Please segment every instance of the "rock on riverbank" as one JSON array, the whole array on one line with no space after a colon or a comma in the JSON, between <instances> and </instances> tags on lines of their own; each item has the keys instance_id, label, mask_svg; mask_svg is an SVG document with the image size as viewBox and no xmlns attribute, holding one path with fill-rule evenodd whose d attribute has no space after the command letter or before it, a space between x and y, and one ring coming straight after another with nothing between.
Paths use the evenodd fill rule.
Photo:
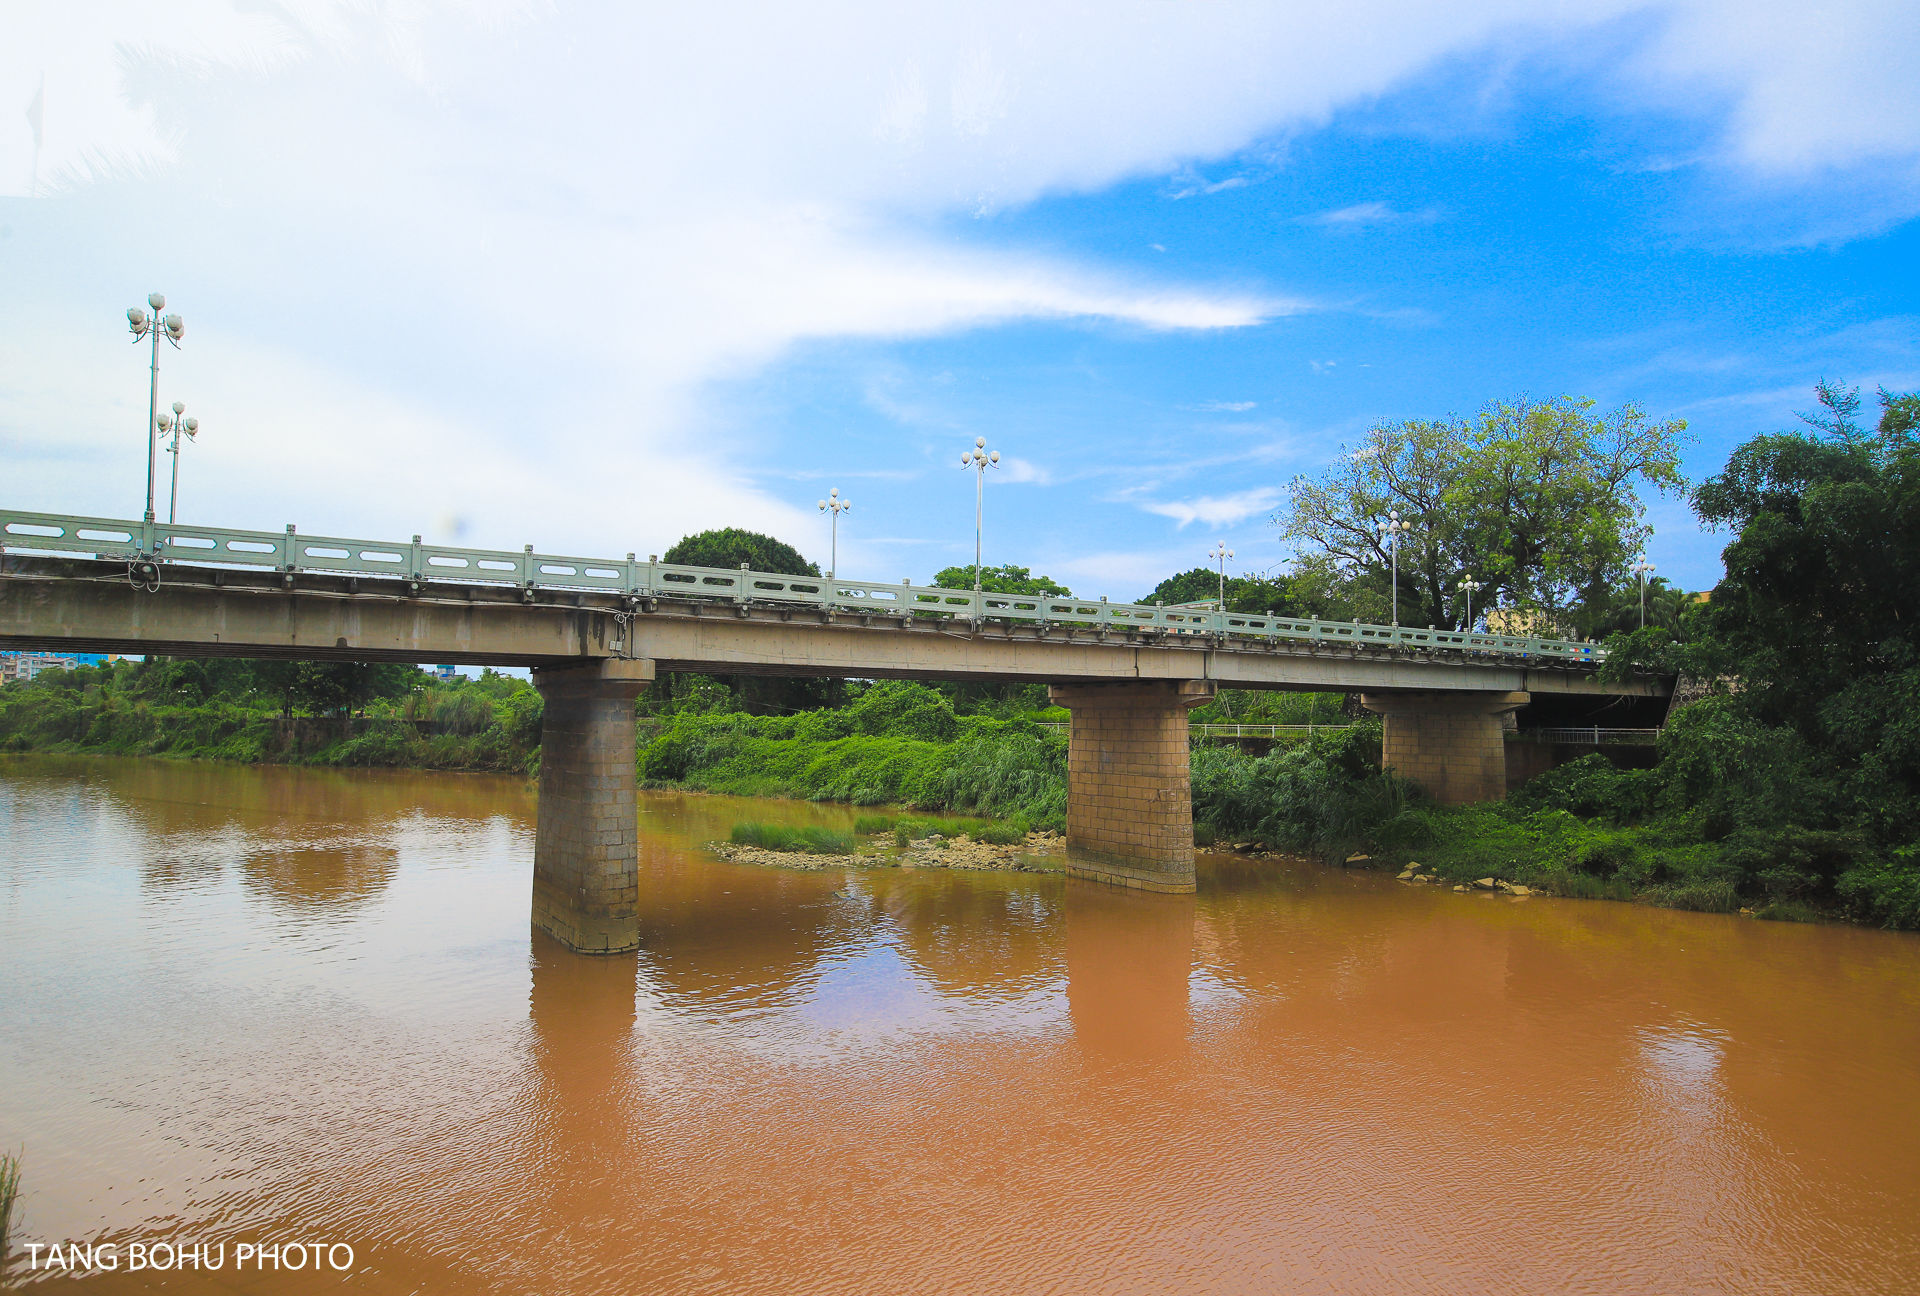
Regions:
<instances>
[{"instance_id":1,"label":"rock on riverbank","mask_svg":"<svg viewBox=\"0 0 1920 1296\"><path fill-rule=\"evenodd\" d=\"M1064 865L1065 841L1063 836L1045 831L1030 833L1023 842L1001 845L978 842L966 836L946 839L937 835L909 842L906 847L896 846L888 833L874 836L855 855L773 851L759 847L719 841L708 843L708 850L728 861L759 866L814 871L848 867L921 869L984 870L1038 872L1059 871Z\"/></svg>"}]
</instances>

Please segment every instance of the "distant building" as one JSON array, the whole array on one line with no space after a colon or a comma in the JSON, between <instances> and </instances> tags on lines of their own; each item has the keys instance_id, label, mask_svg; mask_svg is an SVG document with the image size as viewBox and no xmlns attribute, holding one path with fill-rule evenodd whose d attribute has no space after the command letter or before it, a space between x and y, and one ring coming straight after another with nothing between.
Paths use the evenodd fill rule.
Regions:
<instances>
[{"instance_id":1,"label":"distant building","mask_svg":"<svg viewBox=\"0 0 1920 1296\"><path fill-rule=\"evenodd\" d=\"M57 653L28 651L24 652L0 652L0 683L31 680L48 670L62 670L102 664L106 659L106 655L97 653Z\"/></svg>"},{"instance_id":2,"label":"distant building","mask_svg":"<svg viewBox=\"0 0 1920 1296\"><path fill-rule=\"evenodd\" d=\"M460 678L457 666L445 664L432 666L430 673L435 680L441 682L451 682Z\"/></svg>"}]
</instances>

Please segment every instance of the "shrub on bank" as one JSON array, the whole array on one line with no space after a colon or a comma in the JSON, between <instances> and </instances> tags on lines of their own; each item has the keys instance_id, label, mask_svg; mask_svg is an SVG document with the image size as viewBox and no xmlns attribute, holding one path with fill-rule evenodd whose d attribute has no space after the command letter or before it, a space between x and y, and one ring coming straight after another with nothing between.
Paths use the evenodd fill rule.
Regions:
<instances>
[{"instance_id":1,"label":"shrub on bank","mask_svg":"<svg viewBox=\"0 0 1920 1296\"><path fill-rule=\"evenodd\" d=\"M850 834L817 826L794 827L781 824L748 821L733 825L730 835L731 842L779 852L850 855L855 852L855 838Z\"/></svg>"},{"instance_id":2,"label":"shrub on bank","mask_svg":"<svg viewBox=\"0 0 1920 1296\"><path fill-rule=\"evenodd\" d=\"M867 703L882 687L875 685L853 707L789 717L679 713L639 748L636 767L643 782L740 795L774 795L866 805L899 804L922 810L972 813L1014 821L1023 832L1029 827L1064 828L1066 739L1024 721L953 716L946 698L920 685L902 685ZM886 715L898 718L914 733L952 732L951 741L855 731L863 725L878 725Z\"/></svg>"}]
</instances>

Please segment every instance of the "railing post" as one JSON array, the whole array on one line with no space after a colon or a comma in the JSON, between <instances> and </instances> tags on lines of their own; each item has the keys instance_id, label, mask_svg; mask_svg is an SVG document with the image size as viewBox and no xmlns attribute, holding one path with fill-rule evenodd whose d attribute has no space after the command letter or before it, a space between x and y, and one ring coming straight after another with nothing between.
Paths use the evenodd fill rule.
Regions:
<instances>
[{"instance_id":1,"label":"railing post","mask_svg":"<svg viewBox=\"0 0 1920 1296\"><path fill-rule=\"evenodd\" d=\"M410 577L416 583L424 579L423 570L424 564L422 550L422 537L418 534L412 536L410 555Z\"/></svg>"},{"instance_id":2,"label":"railing post","mask_svg":"<svg viewBox=\"0 0 1920 1296\"><path fill-rule=\"evenodd\" d=\"M523 592L530 597L534 578L533 548L532 544L525 544L520 561L520 575Z\"/></svg>"},{"instance_id":3,"label":"railing post","mask_svg":"<svg viewBox=\"0 0 1920 1296\"><path fill-rule=\"evenodd\" d=\"M297 571L297 552L296 529L294 524L286 524L281 546L282 568L283 572L290 575Z\"/></svg>"},{"instance_id":4,"label":"railing post","mask_svg":"<svg viewBox=\"0 0 1920 1296\"><path fill-rule=\"evenodd\" d=\"M743 606L749 601L750 595L748 573L750 569L749 564L741 563L739 570L738 584L735 602Z\"/></svg>"}]
</instances>

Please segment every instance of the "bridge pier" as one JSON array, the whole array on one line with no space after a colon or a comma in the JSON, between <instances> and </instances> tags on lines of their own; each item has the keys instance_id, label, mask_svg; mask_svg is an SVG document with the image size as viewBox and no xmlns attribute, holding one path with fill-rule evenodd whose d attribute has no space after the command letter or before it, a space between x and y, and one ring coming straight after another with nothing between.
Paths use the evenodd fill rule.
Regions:
<instances>
[{"instance_id":1,"label":"bridge pier","mask_svg":"<svg viewBox=\"0 0 1920 1296\"><path fill-rule=\"evenodd\" d=\"M1444 804L1463 804L1500 800L1507 794L1506 759L1503 718L1531 700L1527 692L1410 691L1390 693L1362 693L1361 704L1384 718L1383 764L1422 788L1433 799Z\"/></svg>"},{"instance_id":2,"label":"bridge pier","mask_svg":"<svg viewBox=\"0 0 1920 1296\"><path fill-rule=\"evenodd\" d=\"M634 702L655 676L653 661L597 658L584 663L534 668L531 675L544 703L532 903L532 923L578 953L618 953L638 948L637 883L636 727Z\"/></svg>"},{"instance_id":3,"label":"bridge pier","mask_svg":"<svg viewBox=\"0 0 1920 1296\"><path fill-rule=\"evenodd\" d=\"M1174 680L1052 686L1050 700L1069 709L1068 874L1126 887L1157 892L1186 893L1195 889L1187 711L1212 697L1212 683Z\"/></svg>"}]
</instances>

